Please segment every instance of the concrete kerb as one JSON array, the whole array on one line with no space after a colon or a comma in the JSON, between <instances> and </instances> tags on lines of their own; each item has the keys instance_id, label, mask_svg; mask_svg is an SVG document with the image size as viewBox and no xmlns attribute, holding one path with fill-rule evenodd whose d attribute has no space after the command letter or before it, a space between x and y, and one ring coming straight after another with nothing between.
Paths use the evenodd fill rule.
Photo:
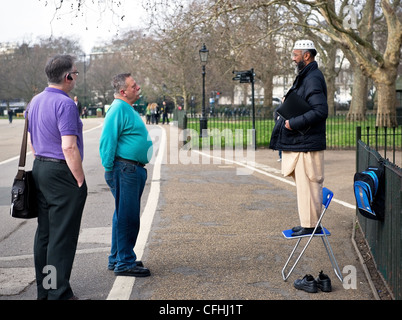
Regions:
<instances>
[{"instance_id":1,"label":"concrete kerb","mask_svg":"<svg viewBox=\"0 0 402 320\"><path fill-rule=\"evenodd\" d=\"M352 229L352 233L351 240L362 267L369 284L374 297L377 300L381 300L379 296L376 288L373 281L372 280L371 276L362 256L358 247L355 240L356 230L356 224ZM355 223L358 224L358 222Z\"/></svg>"}]
</instances>

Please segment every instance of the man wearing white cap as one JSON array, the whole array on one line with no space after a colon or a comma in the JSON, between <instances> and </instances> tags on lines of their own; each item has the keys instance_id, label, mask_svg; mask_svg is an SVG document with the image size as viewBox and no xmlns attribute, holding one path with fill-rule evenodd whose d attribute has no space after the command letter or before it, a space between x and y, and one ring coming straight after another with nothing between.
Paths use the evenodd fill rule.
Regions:
<instances>
[{"instance_id":1,"label":"man wearing white cap","mask_svg":"<svg viewBox=\"0 0 402 320\"><path fill-rule=\"evenodd\" d=\"M295 43L292 54L292 59L296 66L297 76L292 86L284 98L294 91L298 96L306 101L311 109L304 114L285 120L280 118L276 123L271 136L270 148L276 150L282 150L282 172L284 176L291 176L295 179L297 194L297 200L300 222L300 226L293 228L293 236L297 236L312 233L320 215L322 203L322 191L324 176L324 152L326 145L325 121L328 115L327 90L324 77L315 60L316 50L313 42L309 40L300 40Z\"/></svg>"}]
</instances>

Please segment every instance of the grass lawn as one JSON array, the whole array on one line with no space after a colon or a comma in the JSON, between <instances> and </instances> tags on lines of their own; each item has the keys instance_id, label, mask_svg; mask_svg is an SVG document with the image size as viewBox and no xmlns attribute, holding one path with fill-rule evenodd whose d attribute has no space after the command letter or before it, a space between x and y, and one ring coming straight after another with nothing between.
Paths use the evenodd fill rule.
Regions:
<instances>
[{"instance_id":1,"label":"grass lawn","mask_svg":"<svg viewBox=\"0 0 402 320\"><path fill-rule=\"evenodd\" d=\"M368 141L372 145L384 146L386 141L387 147L395 145L398 149L402 147L402 134L401 125L397 128L377 128L378 132L377 141L375 137L375 116L368 116L366 121L347 121L344 116L333 116L328 118L326 124L327 148L339 149L355 148L356 144L356 128L360 126L363 136L367 134L367 127L369 127L369 136L363 137L365 142ZM245 147L251 143L251 132L247 131L253 129L252 117L224 118L212 117L208 119L208 128L211 146L216 145L217 139L221 138L221 146L224 147L226 142L234 145L242 142ZM256 118L255 122L256 136L256 142L258 147L268 147L270 141L271 133L275 123L273 119ZM187 129L194 130L199 134L199 118L187 118ZM205 138L200 139L200 145L206 146ZM395 130L396 135L392 135Z\"/></svg>"}]
</instances>

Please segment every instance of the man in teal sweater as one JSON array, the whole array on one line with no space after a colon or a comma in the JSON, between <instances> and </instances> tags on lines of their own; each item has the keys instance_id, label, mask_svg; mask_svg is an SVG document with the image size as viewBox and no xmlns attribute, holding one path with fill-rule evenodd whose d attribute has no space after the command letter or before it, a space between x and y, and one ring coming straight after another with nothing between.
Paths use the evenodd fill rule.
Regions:
<instances>
[{"instance_id":1,"label":"man in teal sweater","mask_svg":"<svg viewBox=\"0 0 402 320\"><path fill-rule=\"evenodd\" d=\"M140 226L140 206L141 198L147 177L145 166L151 158L153 153L153 148L151 139L144 123L139 115L132 106L139 98L140 88L129 73L116 75L113 79L112 84L114 88L115 99L107 112L100 140L100 153L102 164L105 169L105 179L115 199L115 210L113 218L111 251L107 268L114 271L116 275L145 277L150 275L150 271L144 267L141 261L136 261L134 249Z\"/></svg>"}]
</instances>

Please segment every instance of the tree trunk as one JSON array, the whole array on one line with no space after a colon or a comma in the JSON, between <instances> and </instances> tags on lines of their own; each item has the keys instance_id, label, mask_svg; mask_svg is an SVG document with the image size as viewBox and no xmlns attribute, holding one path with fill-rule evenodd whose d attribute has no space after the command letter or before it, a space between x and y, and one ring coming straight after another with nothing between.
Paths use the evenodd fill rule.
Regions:
<instances>
[{"instance_id":1,"label":"tree trunk","mask_svg":"<svg viewBox=\"0 0 402 320\"><path fill-rule=\"evenodd\" d=\"M368 88L368 79L363 73L359 65L355 63L354 65L353 72L354 79L353 84L352 100L351 103L350 108L347 114L347 120L354 121L364 120L366 115L366 111Z\"/></svg>"},{"instance_id":2,"label":"tree trunk","mask_svg":"<svg viewBox=\"0 0 402 320\"><path fill-rule=\"evenodd\" d=\"M351 26L344 26L343 23L345 16L341 14L337 16L334 9L334 2L308 1L308 4L312 6L319 6L319 11L324 17L326 21L332 28L333 33L329 32L328 36L341 43L346 50L349 50L354 57L353 59L376 84L378 99L378 104L376 125L380 127L393 127L397 125L396 116L396 79L397 71L400 61L402 41L402 25L396 8L390 0L380 0L381 10L386 23L386 31L387 39L385 48L379 48L384 49L383 54L371 44L374 21L375 4L375 0L367 0L363 9L361 23L360 34L350 31Z\"/></svg>"},{"instance_id":3,"label":"tree trunk","mask_svg":"<svg viewBox=\"0 0 402 320\"><path fill-rule=\"evenodd\" d=\"M231 92L231 97L230 95L231 101L231 106L232 110L234 108L235 98L235 89L236 87L234 86L232 91Z\"/></svg>"},{"instance_id":4,"label":"tree trunk","mask_svg":"<svg viewBox=\"0 0 402 320\"><path fill-rule=\"evenodd\" d=\"M335 108L334 101L336 88L335 90L335 77L329 76L330 77L326 77L327 91L328 112L329 117L330 116L335 115Z\"/></svg>"},{"instance_id":5,"label":"tree trunk","mask_svg":"<svg viewBox=\"0 0 402 320\"><path fill-rule=\"evenodd\" d=\"M378 106L376 122L376 126L381 127L397 127L396 110L396 84L395 79L394 81L385 83L380 83L376 82L375 84L377 89L378 101Z\"/></svg>"},{"instance_id":6,"label":"tree trunk","mask_svg":"<svg viewBox=\"0 0 402 320\"><path fill-rule=\"evenodd\" d=\"M263 106L267 108L271 109L272 105L272 101L273 83L273 75L268 73L266 79L264 79L264 101Z\"/></svg>"},{"instance_id":7,"label":"tree trunk","mask_svg":"<svg viewBox=\"0 0 402 320\"><path fill-rule=\"evenodd\" d=\"M188 97L186 87L185 85L182 85L182 89L183 105L183 109L187 111L188 109Z\"/></svg>"},{"instance_id":8,"label":"tree trunk","mask_svg":"<svg viewBox=\"0 0 402 320\"><path fill-rule=\"evenodd\" d=\"M336 90L335 85L336 77L338 76L335 65L336 59L337 47L335 43L331 40L330 44L325 47L327 53L325 61L325 66L324 70L327 87L327 91L328 113L330 115L335 115L335 92Z\"/></svg>"}]
</instances>

